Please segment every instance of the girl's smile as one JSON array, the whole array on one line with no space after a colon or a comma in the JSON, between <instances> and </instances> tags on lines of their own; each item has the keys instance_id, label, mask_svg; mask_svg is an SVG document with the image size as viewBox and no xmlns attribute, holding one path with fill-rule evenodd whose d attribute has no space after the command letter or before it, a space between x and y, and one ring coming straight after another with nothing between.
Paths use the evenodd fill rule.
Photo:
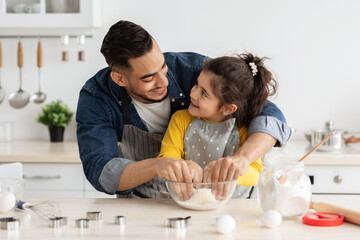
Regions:
<instances>
[{"instance_id":1,"label":"girl's smile","mask_svg":"<svg viewBox=\"0 0 360 240\"><path fill-rule=\"evenodd\" d=\"M221 109L220 102L219 98L215 95L211 85L211 81L213 74L209 72L203 71L199 75L197 83L191 90L190 96L191 100L190 105L188 109L189 113L194 116L203 118L211 122L220 122L226 119L228 117L223 114Z\"/></svg>"}]
</instances>

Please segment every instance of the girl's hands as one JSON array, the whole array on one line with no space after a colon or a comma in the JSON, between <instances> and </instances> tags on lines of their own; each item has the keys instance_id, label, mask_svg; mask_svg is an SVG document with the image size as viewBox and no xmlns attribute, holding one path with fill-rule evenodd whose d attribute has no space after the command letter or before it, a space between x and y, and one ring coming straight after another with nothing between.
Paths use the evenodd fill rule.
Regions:
<instances>
[{"instance_id":1,"label":"girl's hands","mask_svg":"<svg viewBox=\"0 0 360 240\"><path fill-rule=\"evenodd\" d=\"M194 162L187 160L181 160L173 158L159 158L157 169L157 174L160 178L164 178L175 183L170 183L175 191L179 197L181 201L185 201L191 198L193 191L192 182L201 182L203 178L203 170L199 165ZM175 182L185 182L190 184L180 184Z\"/></svg>"},{"instance_id":2,"label":"girl's hands","mask_svg":"<svg viewBox=\"0 0 360 240\"><path fill-rule=\"evenodd\" d=\"M203 182L217 182L228 181L236 179L240 176L245 174L250 164L247 160L235 155L235 156L220 158L215 161L210 162L204 169L203 176ZM231 187L231 183L227 184L212 184L212 192L216 197L217 200L221 200L229 194Z\"/></svg>"}]
</instances>

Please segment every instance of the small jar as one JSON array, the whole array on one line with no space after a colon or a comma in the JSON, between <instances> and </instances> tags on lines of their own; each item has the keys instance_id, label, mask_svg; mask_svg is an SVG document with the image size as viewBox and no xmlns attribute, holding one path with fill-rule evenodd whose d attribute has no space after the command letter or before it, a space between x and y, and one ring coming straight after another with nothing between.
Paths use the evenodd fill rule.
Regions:
<instances>
[{"instance_id":1,"label":"small jar","mask_svg":"<svg viewBox=\"0 0 360 240\"><path fill-rule=\"evenodd\" d=\"M301 216L308 210L311 199L311 184L309 176L306 174L303 162L299 162L295 160L283 159L267 159L263 164L263 170L259 178L258 189L259 201L262 211L274 210L280 213L284 219L293 219Z\"/></svg>"}]
</instances>

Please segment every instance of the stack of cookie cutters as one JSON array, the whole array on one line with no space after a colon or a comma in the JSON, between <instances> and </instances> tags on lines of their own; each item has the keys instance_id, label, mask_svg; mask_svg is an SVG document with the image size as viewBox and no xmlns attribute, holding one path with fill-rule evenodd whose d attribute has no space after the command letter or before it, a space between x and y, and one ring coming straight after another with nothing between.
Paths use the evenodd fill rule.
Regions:
<instances>
[{"instance_id":1,"label":"stack of cookie cutters","mask_svg":"<svg viewBox=\"0 0 360 240\"><path fill-rule=\"evenodd\" d=\"M180 217L178 217L170 218L166 219L165 223L165 227L171 228L180 229L188 227L192 226L191 225L191 216L188 216L184 218Z\"/></svg>"},{"instance_id":2,"label":"stack of cookie cutters","mask_svg":"<svg viewBox=\"0 0 360 240\"><path fill-rule=\"evenodd\" d=\"M102 212L100 211L95 211L93 212L87 212L87 217L85 218L76 219L75 222L76 227L81 228L89 228L89 221L98 221L98 222L102 220Z\"/></svg>"},{"instance_id":3,"label":"stack of cookie cutters","mask_svg":"<svg viewBox=\"0 0 360 240\"><path fill-rule=\"evenodd\" d=\"M0 228L6 230L18 230L20 225L20 220L18 218L10 217L3 217L5 218L0 218Z\"/></svg>"}]
</instances>

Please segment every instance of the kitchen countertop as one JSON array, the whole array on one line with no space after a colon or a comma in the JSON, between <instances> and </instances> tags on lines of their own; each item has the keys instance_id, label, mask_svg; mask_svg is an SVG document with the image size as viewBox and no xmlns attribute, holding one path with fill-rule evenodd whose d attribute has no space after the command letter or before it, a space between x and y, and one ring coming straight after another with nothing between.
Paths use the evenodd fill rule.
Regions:
<instances>
[{"instance_id":1,"label":"kitchen countertop","mask_svg":"<svg viewBox=\"0 0 360 240\"><path fill-rule=\"evenodd\" d=\"M9 142L0 142L0 163L16 162L29 163L81 163L78 150L77 142L68 142L52 143L48 141L13 141ZM353 165L360 165L360 143L358 144L348 144L344 150L335 152L323 152L315 151L304 160L305 165ZM274 148L265 155L265 158L285 158L298 159L307 153L310 149L310 145L308 141L302 140L291 140L282 148Z\"/></svg>"},{"instance_id":2,"label":"kitchen countertop","mask_svg":"<svg viewBox=\"0 0 360 240\"><path fill-rule=\"evenodd\" d=\"M20 216L20 230L12 231L0 230L0 239L22 239L26 240L39 239L156 239L230 239L298 239L357 239L360 235L360 226L348 223L334 227L315 227L302 224L301 219L293 220L284 220L279 227L271 229L261 227L259 220L261 213L257 200L232 199L220 209L211 211L193 211L180 208L172 199L58 199L63 215L68 217L68 225L58 229L50 228L48 224L33 214L29 217L25 212L16 211L10 214L0 214L0 217L9 216ZM230 235L224 235L216 233L214 225L217 217L230 213L237 221L236 229ZM90 222L89 229L80 229L75 227L75 219L84 218L87 211L101 211L103 218L102 222ZM165 228L164 223L167 218L174 217L185 217L190 215L192 219L192 226L184 230ZM341 206L360 211L360 207L357 200L343 198L339 202L329 202ZM122 229L113 223L115 215L122 215L126 217L126 226ZM34 199L29 203L37 203L44 200Z\"/></svg>"},{"instance_id":3,"label":"kitchen countertop","mask_svg":"<svg viewBox=\"0 0 360 240\"><path fill-rule=\"evenodd\" d=\"M77 142L65 142L53 143L49 141L13 141L9 142L0 142L0 163L20 162L25 163L81 163L78 150Z\"/></svg>"},{"instance_id":4,"label":"kitchen countertop","mask_svg":"<svg viewBox=\"0 0 360 240\"><path fill-rule=\"evenodd\" d=\"M343 150L331 152L327 152L315 151L308 156L304 161L304 165L325 165L329 166L334 165L340 165L344 166L349 165L353 166L356 165L360 165L360 143L356 144L347 144ZM311 146L309 142L304 140L290 140L285 147L281 148L274 148L267 153L266 152L265 158L280 158L299 159L311 150Z\"/></svg>"}]
</instances>

